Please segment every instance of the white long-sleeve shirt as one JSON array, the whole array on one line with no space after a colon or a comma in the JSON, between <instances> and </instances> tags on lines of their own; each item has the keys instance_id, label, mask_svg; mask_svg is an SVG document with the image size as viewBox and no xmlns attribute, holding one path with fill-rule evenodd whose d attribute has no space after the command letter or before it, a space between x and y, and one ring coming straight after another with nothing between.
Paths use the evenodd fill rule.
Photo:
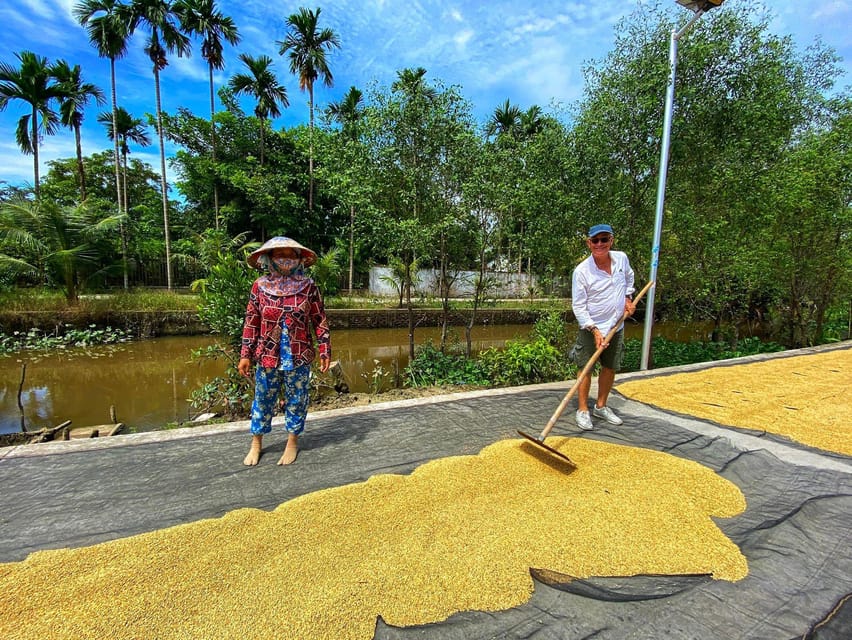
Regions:
<instances>
[{"instance_id":1,"label":"white long-sleeve shirt","mask_svg":"<svg viewBox=\"0 0 852 640\"><path fill-rule=\"evenodd\" d=\"M597 327L604 336L612 329L624 311L626 297L634 293L634 274L626 254L619 251L610 251L611 265L611 274L597 267L591 255L575 268L572 278L572 310L581 329Z\"/></svg>"}]
</instances>

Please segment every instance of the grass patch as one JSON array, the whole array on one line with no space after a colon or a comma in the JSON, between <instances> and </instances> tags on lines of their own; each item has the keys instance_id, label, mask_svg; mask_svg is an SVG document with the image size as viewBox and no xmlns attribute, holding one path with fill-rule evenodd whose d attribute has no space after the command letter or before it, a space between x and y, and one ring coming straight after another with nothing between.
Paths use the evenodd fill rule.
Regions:
<instances>
[{"instance_id":1,"label":"grass patch","mask_svg":"<svg viewBox=\"0 0 852 640\"><path fill-rule=\"evenodd\" d=\"M76 305L69 305L65 298L61 293L44 289L22 289L0 294L0 304L5 312L57 312L70 310L95 314L110 311L197 311L199 298L196 294L163 290L152 290L146 289L82 295Z\"/></svg>"}]
</instances>

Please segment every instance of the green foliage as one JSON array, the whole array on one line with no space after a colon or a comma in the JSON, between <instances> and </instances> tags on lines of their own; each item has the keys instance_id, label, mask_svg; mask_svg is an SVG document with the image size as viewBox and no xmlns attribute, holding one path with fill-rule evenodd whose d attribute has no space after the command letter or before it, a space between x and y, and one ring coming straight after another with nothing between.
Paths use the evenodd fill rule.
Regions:
<instances>
[{"instance_id":1,"label":"green foliage","mask_svg":"<svg viewBox=\"0 0 852 640\"><path fill-rule=\"evenodd\" d=\"M15 331L10 335L0 334L0 354L7 354L27 350L37 351L44 350L62 350L73 347L87 347L97 345L108 345L131 341L132 337L131 332L117 328L107 327L99 329L93 324L84 329L78 329L67 323L63 329L50 334L44 332L37 328L33 328L26 332Z\"/></svg>"},{"instance_id":2,"label":"green foliage","mask_svg":"<svg viewBox=\"0 0 852 640\"><path fill-rule=\"evenodd\" d=\"M828 343L851 339L852 335L851 327L852 329L852 299L849 303L829 309L823 330L823 336L824 342Z\"/></svg>"},{"instance_id":3,"label":"green foliage","mask_svg":"<svg viewBox=\"0 0 852 640\"><path fill-rule=\"evenodd\" d=\"M85 206L62 207L45 200L14 199L0 204L0 267L38 284L46 283L62 289L69 303L75 303L86 281L103 274L103 267L99 260L99 246L102 239L114 232L119 222L119 216L103 216Z\"/></svg>"},{"instance_id":4,"label":"green foliage","mask_svg":"<svg viewBox=\"0 0 852 640\"><path fill-rule=\"evenodd\" d=\"M197 358L223 360L227 363L225 375L217 377L191 393L192 406L202 411L216 407L224 407L231 417L247 416L252 396L252 382L239 375L237 370L247 299L256 274L246 264L244 257L231 252L219 252L215 263L211 267L203 288L200 293L199 318L223 339L223 343L210 346L193 354Z\"/></svg>"},{"instance_id":5,"label":"green foliage","mask_svg":"<svg viewBox=\"0 0 852 640\"><path fill-rule=\"evenodd\" d=\"M134 273L143 265L152 266L162 262L164 249L162 202L158 175L146 164L137 159L131 160L123 171L128 206L126 215L117 217L114 157L112 151L92 154L84 159L86 170L86 210L101 218L116 216L119 223L118 230L100 237L96 246L100 277L90 284L99 286L104 282L115 284L122 283L123 257L126 249L130 287L135 284ZM48 162L49 171L43 182L41 200L63 207L75 207L79 199L76 159L59 159ZM179 219L181 206L172 200L169 208L177 214L174 219ZM181 235L175 234L174 239L180 241Z\"/></svg>"},{"instance_id":6,"label":"green foliage","mask_svg":"<svg viewBox=\"0 0 852 640\"><path fill-rule=\"evenodd\" d=\"M368 156L363 179L370 184L371 207L361 213L360 219L369 240L369 251L375 258L385 260L393 256L409 266L417 257L434 258L441 243L436 240L442 217L451 210L450 203L462 165L457 159L465 148L466 132L474 130L470 106L455 88L445 88L439 84L425 81L426 69L402 69L390 89L378 88L370 94L370 106L366 108L359 127ZM402 280L402 285L407 291L411 280Z\"/></svg>"},{"instance_id":7,"label":"green foliage","mask_svg":"<svg viewBox=\"0 0 852 640\"><path fill-rule=\"evenodd\" d=\"M391 371L385 369L380 360L374 358L372 371L366 372L362 372L361 377L367 382L369 393L375 395L381 393L388 378L391 374Z\"/></svg>"},{"instance_id":8,"label":"green foliage","mask_svg":"<svg viewBox=\"0 0 852 640\"><path fill-rule=\"evenodd\" d=\"M516 340L508 342L503 349L492 348L480 353L477 359L469 359L459 355L443 353L430 342L418 347L415 357L405 370L407 385L414 387L453 384L464 384L488 386L513 386L569 379L577 375L577 367L568 362L564 349L553 344L564 345L567 341L561 321L557 323L558 313L552 312L537 323L528 340ZM735 346L725 342L701 342L681 343L655 337L653 345L654 364L656 368L719 360L784 350L783 346L773 342L765 342L753 337L740 340ZM625 342L624 371L638 370L641 353L641 340L632 339Z\"/></svg>"},{"instance_id":9,"label":"green foliage","mask_svg":"<svg viewBox=\"0 0 852 640\"><path fill-rule=\"evenodd\" d=\"M479 358L489 379L496 385L519 385L561 380L568 377L569 365L563 354L545 339L539 338L532 341L509 341L503 349L492 348L481 353Z\"/></svg>"},{"instance_id":10,"label":"green foliage","mask_svg":"<svg viewBox=\"0 0 852 640\"><path fill-rule=\"evenodd\" d=\"M653 368L660 368L728 359L764 353L783 351L784 346L773 342L762 342L758 337L751 337L740 340L733 346L727 342L705 342L695 341L687 343L676 342L657 336L652 343ZM642 341L637 339L625 340L623 367L624 371L635 371L640 368Z\"/></svg>"},{"instance_id":11,"label":"green foliage","mask_svg":"<svg viewBox=\"0 0 852 640\"><path fill-rule=\"evenodd\" d=\"M389 275L381 276L380 281L394 289L399 300L399 307L403 308L404 297L407 286L414 290L419 282L418 271L420 267L418 260L414 259L411 263L407 263L395 257L390 257L388 263L390 271Z\"/></svg>"},{"instance_id":12,"label":"green foliage","mask_svg":"<svg viewBox=\"0 0 852 640\"><path fill-rule=\"evenodd\" d=\"M222 336L234 351L239 350L248 296L256 274L252 272L243 259L231 253L220 253L216 264L212 266L204 288L200 294L199 317L213 332Z\"/></svg>"},{"instance_id":13,"label":"green foliage","mask_svg":"<svg viewBox=\"0 0 852 640\"><path fill-rule=\"evenodd\" d=\"M836 56L819 42L805 52L797 51L792 40L771 34L767 11L746 3L730 3L710 20L699 20L682 40L678 53L676 96L659 275L659 311L672 317L712 320L718 326L737 318L765 316L773 308L787 325L786 344L801 344L819 340L820 317L828 300L844 299L834 279L851 270L841 248L849 242L817 242L816 237L842 238L848 231L848 151L842 151L849 136L841 114L850 112L848 93L833 101L826 100L840 71ZM665 45L674 24L671 11L662 4L639 9L616 27L616 44L610 55L586 69L586 90L569 142L573 160L564 167L569 189L584 207L583 223L597 222L601 211L616 230L616 248L627 252L637 273L647 273L657 181L662 98L669 78Z\"/></svg>"},{"instance_id":14,"label":"green foliage","mask_svg":"<svg viewBox=\"0 0 852 640\"><path fill-rule=\"evenodd\" d=\"M207 285L207 276L213 266L218 264L220 254L233 253L244 255L256 249L260 243L246 242L247 233L241 233L231 238L224 229L215 229L209 228L199 233L192 233L190 237L174 243L175 251L172 256L176 261L196 273L200 273L202 277L192 282L190 286L193 291L203 291Z\"/></svg>"},{"instance_id":15,"label":"green foliage","mask_svg":"<svg viewBox=\"0 0 852 640\"><path fill-rule=\"evenodd\" d=\"M342 268L340 264L340 252L337 248L333 248L322 254L318 255L317 261L310 267L309 272L311 278L312 278L323 295L334 295L339 289L339 278Z\"/></svg>"},{"instance_id":16,"label":"green foliage","mask_svg":"<svg viewBox=\"0 0 852 640\"><path fill-rule=\"evenodd\" d=\"M430 340L416 349L415 358L411 360L405 370L406 382L409 387L422 387L438 385L487 385L490 381L481 363L475 359L468 358L463 355L446 353L440 351Z\"/></svg>"},{"instance_id":17,"label":"green foliage","mask_svg":"<svg viewBox=\"0 0 852 640\"><path fill-rule=\"evenodd\" d=\"M236 367L238 355L230 345L215 344L193 352L193 358L197 360L203 359L224 360L228 363L224 375L215 377L190 393L190 405L200 413L222 409L230 419L242 418L248 415L253 398L253 386L251 381L240 375Z\"/></svg>"},{"instance_id":18,"label":"green foliage","mask_svg":"<svg viewBox=\"0 0 852 640\"><path fill-rule=\"evenodd\" d=\"M199 300L198 296L164 291L139 289L106 294L83 295L74 307L75 311L94 315L122 311L197 311ZM58 291L41 288L28 288L26 289L11 289L0 294L0 309L6 312L43 312L47 311L60 312L69 311L69 306L64 296Z\"/></svg>"},{"instance_id":19,"label":"green foliage","mask_svg":"<svg viewBox=\"0 0 852 640\"><path fill-rule=\"evenodd\" d=\"M541 314L536 321L530 335L532 340L540 339L544 340L562 353L566 354L571 346L571 342L562 311L558 310L549 310Z\"/></svg>"},{"instance_id":20,"label":"green foliage","mask_svg":"<svg viewBox=\"0 0 852 640\"><path fill-rule=\"evenodd\" d=\"M183 204L170 203L178 260L207 260L193 233L215 225L228 237L242 232L257 240L283 233L319 250L352 244L355 270L362 272L371 260L404 265L395 280L401 304L413 285L411 265L479 271L483 285L485 267L537 274L542 291L554 290L586 252L581 231L591 223L607 221L616 227L616 248L627 252L637 273L647 273L656 193L663 100L668 78L666 42L683 17L663 4L642 5L615 26L615 43L607 57L587 65L583 96L569 111L501 103L486 126L473 120L472 109L458 88L429 80L425 69L402 69L392 85L361 92L353 86L342 103L330 106L328 127L298 126L274 131L269 120L288 100L269 59L242 58L250 73L219 93L226 110L216 113L216 161L211 153L211 122L182 109L162 116L165 133L179 148L174 159ZM830 312L852 298L852 251L850 247L850 95L834 87L843 65L836 53L818 41L806 49L771 32L772 16L764 7L730 2L723 9L695 23L680 43L658 293L658 312L669 318L711 320L718 332L741 318L772 320L778 340L793 347L836 339L839 324ZM119 233L65 239L52 265L37 258L42 249L13 252L9 241L1 249L7 270L0 270L0 288L18 282L64 287L71 301L78 286L113 282L126 251L127 263L153 273L165 250L159 175L135 159L128 169L128 208ZM58 122L48 102L55 98L45 58L26 52L1 70L10 83L0 101L36 105L40 115L19 120L17 139L24 152L38 152L38 132L50 133ZM88 214L102 221L114 215L116 187L112 151L85 158ZM80 199L76 159L58 159L41 185L42 201L69 220ZM90 38L104 57L122 54L129 34L118 31L98 41L98 18L89 23ZM258 110L247 118L233 91L247 92L257 98ZM337 276L317 270L313 275L327 295L333 292ZM562 350L554 324L542 337ZM214 185L220 201L220 219L213 218ZM8 202L13 192L3 188L0 200ZM76 222L67 229L76 237L81 227ZM311 93L314 77L301 87Z\"/></svg>"}]
</instances>

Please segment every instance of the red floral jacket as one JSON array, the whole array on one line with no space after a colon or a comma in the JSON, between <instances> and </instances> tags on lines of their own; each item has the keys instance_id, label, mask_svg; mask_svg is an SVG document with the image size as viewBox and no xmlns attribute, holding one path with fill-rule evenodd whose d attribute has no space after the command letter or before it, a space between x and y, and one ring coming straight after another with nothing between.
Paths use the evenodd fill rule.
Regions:
<instances>
[{"instance_id":1,"label":"red floral jacket","mask_svg":"<svg viewBox=\"0 0 852 640\"><path fill-rule=\"evenodd\" d=\"M266 293L255 280L251 290L247 306L242 337L241 358L248 358L266 368L278 367L280 356L281 318L286 323L293 360L296 366L310 364L316 357L310 329L311 325L315 334L320 356L331 356L330 333L322 298L316 285L312 282L302 291L293 295L275 296Z\"/></svg>"}]
</instances>

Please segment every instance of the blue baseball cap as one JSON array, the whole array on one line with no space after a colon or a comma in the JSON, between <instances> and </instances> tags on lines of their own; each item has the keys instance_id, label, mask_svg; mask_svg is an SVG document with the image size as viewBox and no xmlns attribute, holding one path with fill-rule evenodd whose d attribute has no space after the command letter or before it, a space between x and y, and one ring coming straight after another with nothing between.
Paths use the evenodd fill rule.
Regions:
<instances>
[{"instance_id":1,"label":"blue baseball cap","mask_svg":"<svg viewBox=\"0 0 852 640\"><path fill-rule=\"evenodd\" d=\"M607 224L598 224L593 226L589 230L588 237L591 238L599 234L603 233L607 233L614 236L613 231L611 226Z\"/></svg>"}]
</instances>

